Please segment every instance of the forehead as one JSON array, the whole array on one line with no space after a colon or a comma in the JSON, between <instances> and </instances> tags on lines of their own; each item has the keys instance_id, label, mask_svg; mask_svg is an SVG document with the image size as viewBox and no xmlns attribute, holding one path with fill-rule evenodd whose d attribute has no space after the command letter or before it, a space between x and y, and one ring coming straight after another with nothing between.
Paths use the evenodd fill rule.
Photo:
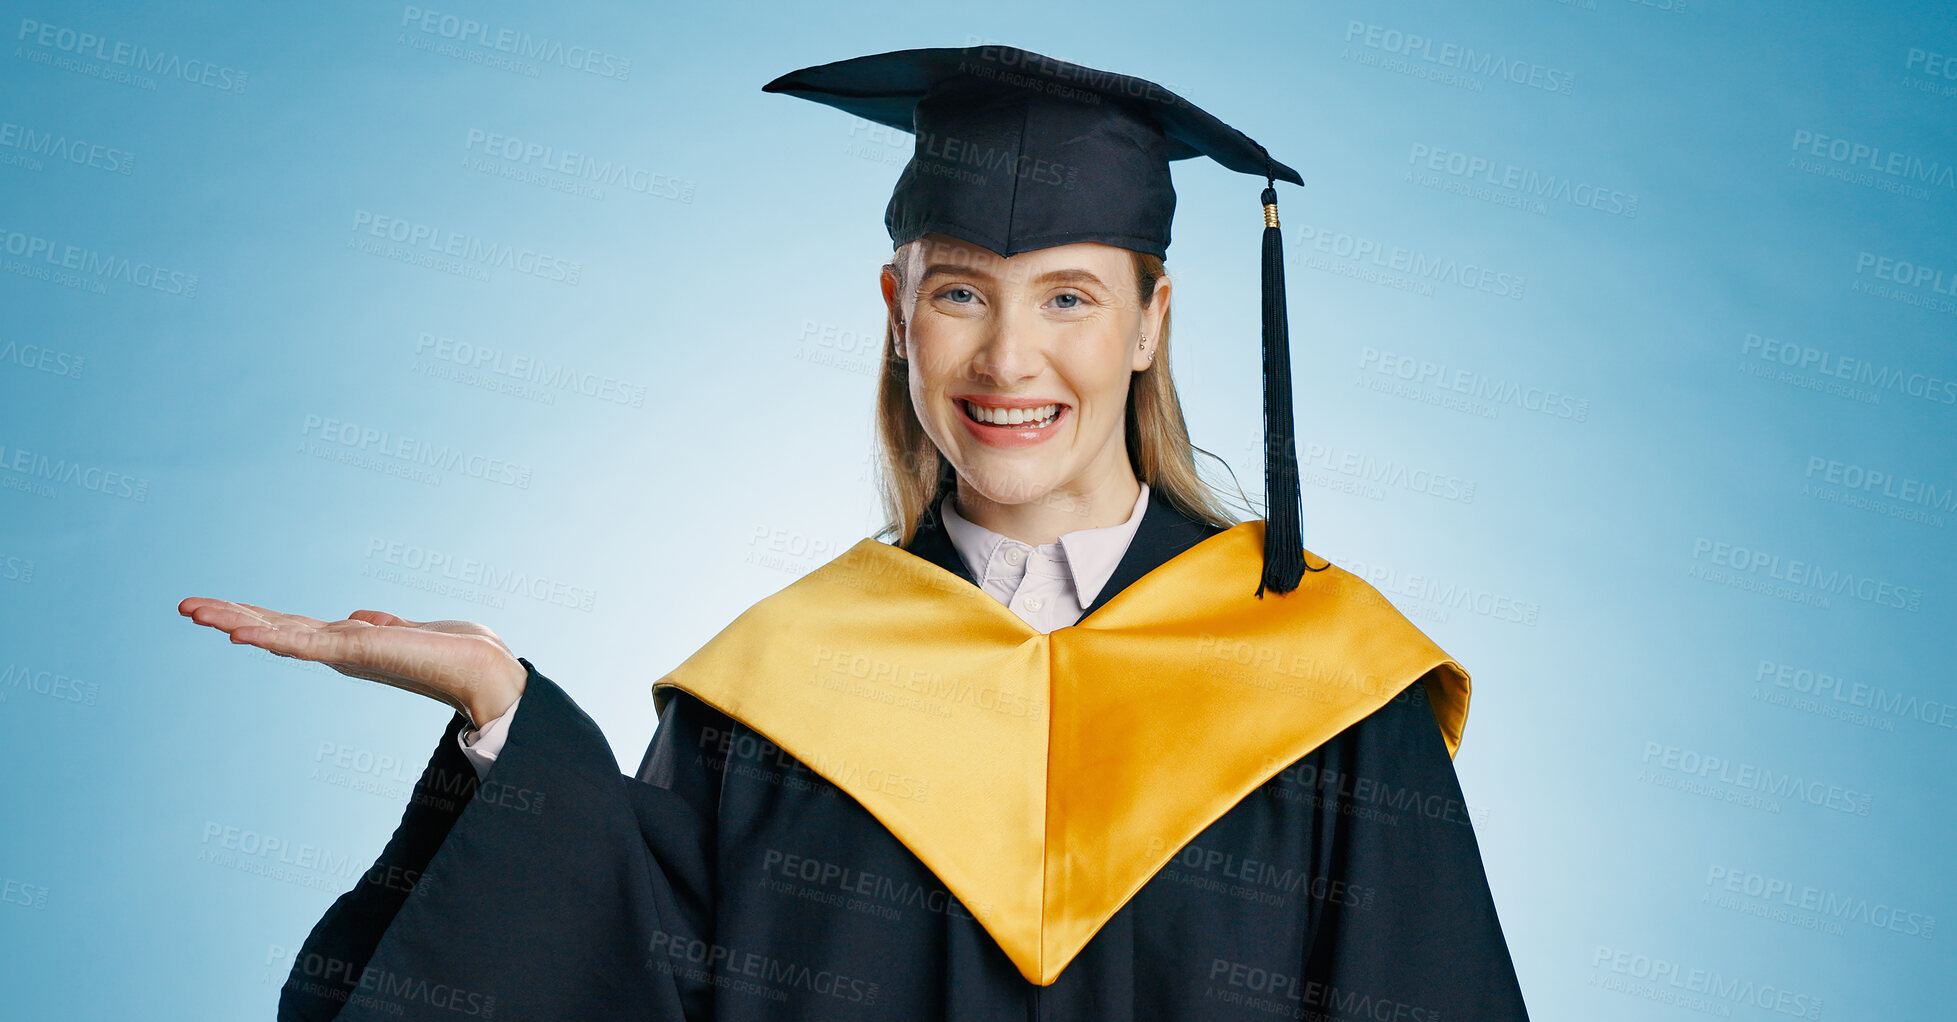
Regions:
<instances>
[{"instance_id":1,"label":"forehead","mask_svg":"<svg viewBox=\"0 0 1957 1022\"><path fill-rule=\"evenodd\" d=\"M923 275L938 267L958 267L954 272L985 276L1004 281L1025 280L1059 270L1086 270L1110 286L1120 286L1132 273L1132 253L1125 249L1096 242L1084 242L1038 249L1005 258L981 246L945 235L929 234L904 246L911 273Z\"/></svg>"}]
</instances>

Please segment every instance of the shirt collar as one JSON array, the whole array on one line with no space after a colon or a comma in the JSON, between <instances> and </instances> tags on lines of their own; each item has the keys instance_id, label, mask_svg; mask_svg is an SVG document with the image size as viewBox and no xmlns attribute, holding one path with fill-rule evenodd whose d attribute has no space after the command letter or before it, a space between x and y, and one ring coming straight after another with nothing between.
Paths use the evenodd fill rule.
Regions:
<instances>
[{"instance_id":1,"label":"shirt collar","mask_svg":"<svg viewBox=\"0 0 1957 1022\"><path fill-rule=\"evenodd\" d=\"M1115 526L1071 531L1057 537L1081 607L1090 606L1111 577L1137 532L1149 502L1150 488L1145 481L1140 483L1140 492L1128 520ZM941 517L948 537L967 566L981 572L1000 543L1015 544L1031 552L1032 546L971 522L956 511L952 495L948 494L940 504Z\"/></svg>"}]
</instances>

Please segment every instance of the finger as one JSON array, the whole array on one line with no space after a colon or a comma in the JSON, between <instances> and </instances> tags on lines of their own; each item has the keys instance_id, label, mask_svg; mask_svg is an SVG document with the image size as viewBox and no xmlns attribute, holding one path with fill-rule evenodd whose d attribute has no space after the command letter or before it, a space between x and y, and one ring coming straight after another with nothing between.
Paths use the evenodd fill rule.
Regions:
<instances>
[{"instance_id":1,"label":"finger","mask_svg":"<svg viewBox=\"0 0 1957 1022\"><path fill-rule=\"evenodd\" d=\"M359 632L372 632L383 627L361 620L348 619L324 624L318 630L324 633L330 633L347 634Z\"/></svg>"},{"instance_id":2,"label":"finger","mask_svg":"<svg viewBox=\"0 0 1957 1022\"><path fill-rule=\"evenodd\" d=\"M348 620L356 620L379 626L392 626L419 627L423 623L408 620L397 615L382 611L362 609L348 615Z\"/></svg>"},{"instance_id":3,"label":"finger","mask_svg":"<svg viewBox=\"0 0 1957 1022\"><path fill-rule=\"evenodd\" d=\"M236 605L264 615L272 622L294 622L314 627L318 627L326 623L322 620L301 615L289 614L247 603L238 602Z\"/></svg>"},{"instance_id":4,"label":"finger","mask_svg":"<svg viewBox=\"0 0 1957 1022\"><path fill-rule=\"evenodd\" d=\"M257 625L269 626L275 624L261 613L249 610L228 601L213 601L193 610L189 616L194 622L230 632L238 628Z\"/></svg>"},{"instance_id":5,"label":"finger","mask_svg":"<svg viewBox=\"0 0 1957 1022\"><path fill-rule=\"evenodd\" d=\"M318 661L344 660L357 662L360 658L351 641L342 635L308 628L283 628L275 626L249 624L230 630L230 637L233 644L249 644L281 656Z\"/></svg>"},{"instance_id":6,"label":"finger","mask_svg":"<svg viewBox=\"0 0 1957 1022\"><path fill-rule=\"evenodd\" d=\"M294 615L288 615L253 605L221 600L205 600L191 610L189 615L195 622L208 625L228 632L237 627L254 624L316 627L321 623L315 619Z\"/></svg>"},{"instance_id":7,"label":"finger","mask_svg":"<svg viewBox=\"0 0 1957 1022\"><path fill-rule=\"evenodd\" d=\"M178 612L185 616L195 618L200 611L215 611L242 612L242 608L233 602L215 598L203 597L187 597L178 604Z\"/></svg>"},{"instance_id":8,"label":"finger","mask_svg":"<svg viewBox=\"0 0 1957 1022\"><path fill-rule=\"evenodd\" d=\"M181 615L189 616L200 607L223 602L214 598L204 597L185 597L178 605L177 610Z\"/></svg>"},{"instance_id":9,"label":"finger","mask_svg":"<svg viewBox=\"0 0 1957 1022\"><path fill-rule=\"evenodd\" d=\"M480 633L486 630L485 626L478 622L459 619L443 619L423 623L424 626L431 630L462 634Z\"/></svg>"}]
</instances>

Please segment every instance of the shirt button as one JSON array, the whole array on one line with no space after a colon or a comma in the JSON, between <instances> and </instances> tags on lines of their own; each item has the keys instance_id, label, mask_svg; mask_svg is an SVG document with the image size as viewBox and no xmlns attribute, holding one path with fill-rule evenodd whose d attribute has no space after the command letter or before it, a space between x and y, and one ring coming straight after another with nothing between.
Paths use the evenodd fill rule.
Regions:
<instances>
[{"instance_id":1,"label":"shirt button","mask_svg":"<svg viewBox=\"0 0 1957 1022\"><path fill-rule=\"evenodd\" d=\"M1029 610L1036 612L1040 610L1043 605L1043 601L1038 598L1028 598L1026 605Z\"/></svg>"},{"instance_id":2,"label":"shirt button","mask_svg":"<svg viewBox=\"0 0 1957 1022\"><path fill-rule=\"evenodd\" d=\"M1022 551L1017 548L1008 548L1004 553L1004 558L1007 564L1013 566L1018 566L1022 561L1024 556Z\"/></svg>"}]
</instances>

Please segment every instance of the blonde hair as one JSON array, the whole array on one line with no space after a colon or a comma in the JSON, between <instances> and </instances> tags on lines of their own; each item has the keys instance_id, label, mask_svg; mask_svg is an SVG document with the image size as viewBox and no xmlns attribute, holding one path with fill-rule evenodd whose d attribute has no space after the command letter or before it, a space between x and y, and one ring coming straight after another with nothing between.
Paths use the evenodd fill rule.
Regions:
<instances>
[{"instance_id":1,"label":"blonde hair","mask_svg":"<svg viewBox=\"0 0 1957 1022\"><path fill-rule=\"evenodd\" d=\"M1191 443L1169 367L1170 315L1165 312L1152 366L1131 374L1124 428L1128 456L1136 478L1185 516L1225 529L1238 523L1219 497L1197 472L1193 453L1202 450ZM955 471L924 430L910 399L907 362L896 354L894 331L887 322L876 410L878 444L877 484L887 520L876 538L910 544L922 517L955 483ZM1151 305L1158 279L1167 275L1161 258L1131 250L1142 308ZM898 295L906 295L908 262L900 251L884 268L896 277Z\"/></svg>"}]
</instances>

